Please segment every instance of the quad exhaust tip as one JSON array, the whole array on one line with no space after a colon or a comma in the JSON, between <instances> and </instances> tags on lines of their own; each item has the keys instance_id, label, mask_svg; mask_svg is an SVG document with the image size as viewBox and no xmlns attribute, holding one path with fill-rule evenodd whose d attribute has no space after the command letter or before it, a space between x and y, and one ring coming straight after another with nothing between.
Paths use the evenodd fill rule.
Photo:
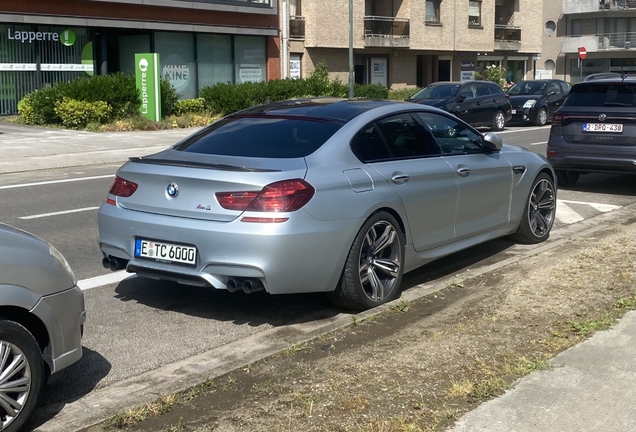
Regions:
<instances>
[{"instance_id":1,"label":"quad exhaust tip","mask_svg":"<svg viewBox=\"0 0 636 432\"><path fill-rule=\"evenodd\" d=\"M104 257L102 260L102 264L104 268L109 269L112 271L115 271L125 269L128 263L128 261L120 258L112 257L108 256L110 257Z\"/></svg>"},{"instance_id":2,"label":"quad exhaust tip","mask_svg":"<svg viewBox=\"0 0 636 432\"><path fill-rule=\"evenodd\" d=\"M264 287L261 281L257 279L241 279L229 278L226 285L228 291L231 293L238 291L242 289L245 294L250 294L255 292L262 291Z\"/></svg>"}]
</instances>

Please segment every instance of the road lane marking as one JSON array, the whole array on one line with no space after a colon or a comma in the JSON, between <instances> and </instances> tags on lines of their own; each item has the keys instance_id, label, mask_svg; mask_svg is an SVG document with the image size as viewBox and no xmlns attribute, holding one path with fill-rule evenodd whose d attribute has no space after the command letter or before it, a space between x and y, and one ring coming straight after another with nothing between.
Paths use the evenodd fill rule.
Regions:
<instances>
[{"instance_id":1,"label":"road lane marking","mask_svg":"<svg viewBox=\"0 0 636 432\"><path fill-rule=\"evenodd\" d=\"M544 142L531 143L527 145L533 146L538 145L547 144L547 141L542 141Z\"/></svg>"},{"instance_id":2,"label":"road lane marking","mask_svg":"<svg viewBox=\"0 0 636 432\"><path fill-rule=\"evenodd\" d=\"M13 185L4 186L0 186L0 190L9 189L21 188L35 186L55 184L83 181L98 179L111 178L115 177L115 174L110 174L108 175L96 176L67 179L55 180L39 182Z\"/></svg>"},{"instance_id":3,"label":"road lane marking","mask_svg":"<svg viewBox=\"0 0 636 432\"><path fill-rule=\"evenodd\" d=\"M572 224L586 219L580 215L560 200L557 200L558 204L557 205L556 218L563 223L568 224Z\"/></svg>"},{"instance_id":4,"label":"road lane marking","mask_svg":"<svg viewBox=\"0 0 636 432\"><path fill-rule=\"evenodd\" d=\"M579 201L563 200L558 200L559 202L573 204L589 205L599 211L604 213L612 211L621 208L622 206L608 204L598 203L583 202Z\"/></svg>"},{"instance_id":5,"label":"road lane marking","mask_svg":"<svg viewBox=\"0 0 636 432\"><path fill-rule=\"evenodd\" d=\"M24 220L28 220L47 217L68 214L82 212L87 211L98 210L100 207L88 207L84 208L70 210L62 211L33 215L20 217L18 218Z\"/></svg>"},{"instance_id":6,"label":"road lane marking","mask_svg":"<svg viewBox=\"0 0 636 432\"><path fill-rule=\"evenodd\" d=\"M81 290L85 291L90 289L121 282L122 281L129 278L134 278L138 277L134 274L128 273L123 270L114 272L103 275L90 278L78 281L77 284Z\"/></svg>"},{"instance_id":7,"label":"road lane marking","mask_svg":"<svg viewBox=\"0 0 636 432\"><path fill-rule=\"evenodd\" d=\"M500 131L495 132L496 134L517 133L521 133L529 131L538 130L543 130L541 129L549 130L551 126L540 126L536 127L530 127L521 129Z\"/></svg>"}]
</instances>

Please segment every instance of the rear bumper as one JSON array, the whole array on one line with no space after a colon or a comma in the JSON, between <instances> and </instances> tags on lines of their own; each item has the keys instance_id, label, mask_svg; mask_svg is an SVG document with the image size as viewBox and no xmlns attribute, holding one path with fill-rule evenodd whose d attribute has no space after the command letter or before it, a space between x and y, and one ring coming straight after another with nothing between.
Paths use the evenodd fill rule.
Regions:
<instances>
[{"instance_id":1,"label":"rear bumper","mask_svg":"<svg viewBox=\"0 0 636 432\"><path fill-rule=\"evenodd\" d=\"M226 289L228 280L244 278L258 279L269 293L274 294L333 291L341 274L346 256L362 221L355 220L335 221L318 221L303 211L294 212L288 221L281 223L248 223L237 220L230 222L215 222L172 217L126 210L118 206L103 204L98 217L100 247L103 254L128 261L127 270L143 276L176 281L180 283ZM195 245L198 251L197 264L193 267L165 263L134 257L134 245L136 237L159 241Z\"/></svg>"},{"instance_id":2,"label":"rear bumper","mask_svg":"<svg viewBox=\"0 0 636 432\"><path fill-rule=\"evenodd\" d=\"M561 170L591 172L636 173L636 146L616 146L596 145L574 144L568 143L560 137L555 137L551 136L548 143L547 154L549 162L555 170Z\"/></svg>"}]
</instances>

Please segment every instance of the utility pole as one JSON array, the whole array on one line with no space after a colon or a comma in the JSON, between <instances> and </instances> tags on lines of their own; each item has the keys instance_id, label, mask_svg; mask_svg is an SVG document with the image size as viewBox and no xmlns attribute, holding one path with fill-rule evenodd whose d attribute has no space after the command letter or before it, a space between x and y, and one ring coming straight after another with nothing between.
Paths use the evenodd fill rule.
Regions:
<instances>
[{"instance_id":1,"label":"utility pole","mask_svg":"<svg viewBox=\"0 0 636 432\"><path fill-rule=\"evenodd\" d=\"M354 67L353 44L353 0L349 0L349 81L348 79L349 88L348 95L349 99L354 99Z\"/></svg>"}]
</instances>

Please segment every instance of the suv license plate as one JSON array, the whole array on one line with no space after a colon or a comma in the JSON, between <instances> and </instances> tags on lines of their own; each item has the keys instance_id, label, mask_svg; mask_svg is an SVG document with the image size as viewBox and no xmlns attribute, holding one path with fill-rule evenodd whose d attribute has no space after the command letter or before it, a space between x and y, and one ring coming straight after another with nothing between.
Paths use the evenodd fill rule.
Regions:
<instances>
[{"instance_id":1,"label":"suv license plate","mask_svg":"<svg viewBox=\"0 0 636 432\"><path fill-rule=\"evenodd\" d=\"M162 262L171 263L183 264L192 266L196 265L197 252L196 247L191 246L160 242L138 238L135 241L135 257L144 258L155 260Z\"/></svg>"},{"instance_id":2,"label":"suv license plate","mask_svg":"<svg viewBox=\"0 0 636 432\"><path fill-rule=\"evenodd\" d=\"M617 124L595 123L583 123L583 132L605 132L618 133L622 133L623 129L623 124Z\"/></svg>"}]
</instances>

